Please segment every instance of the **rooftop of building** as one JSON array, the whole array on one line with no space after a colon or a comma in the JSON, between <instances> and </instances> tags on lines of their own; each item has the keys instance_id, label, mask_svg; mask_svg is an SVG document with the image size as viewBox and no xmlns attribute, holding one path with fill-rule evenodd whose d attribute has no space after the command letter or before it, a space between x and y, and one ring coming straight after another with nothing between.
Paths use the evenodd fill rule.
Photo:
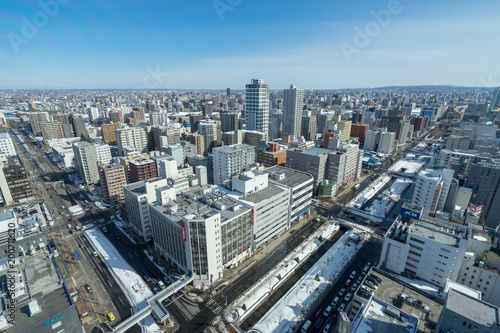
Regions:
<instances>
[{"instance_id":1,"label":"rooftop of building","mask_svg":"<svg viewBox=\"0 0 500 333\"><path fill-rule=\"evenodd\" d=\"M292 150L293 151L294 151L309 155L315 156L319 156L331 153L333 151L326 149L322 148L318 148L302 149L298 148L300 149Z\"/></svg>"},{"instance_id":2,"label":"rooftop of building","mask_svg":"<svg viewBox=\"0 0 500 333\"><path fill-rule=\"evenodd\" d=\"M243 196L242 193L225 190L230 196L234 198L250 205L254 206L279 194L287 190L283 188L270 183L267 188L262 189L256 192Z\"/></svg>"},{"instance_id":3,"label":"rooftop of building","mask_svg":"<svg viewBox=\"0 0 500 333\"><path fill-rule=\"evenodd\" d=\"M152 164L157 163L153 160L148 160L144 159L142 160L132 160L128 163L135 165L141 165Z\"/></svg>"},{"instance_id":4,"label":"rooftop of building","mask_svg":"<svg viewBox=\"0 0 500 333\"><path fill-rule=\"evenodd\" d=\"M254 150L255 149L253 145L244 144L242 143L243 144L238 144L227 146L218 147L213 149L213 151L216 151L228 153L244 150L252 149Z\"/></svg>"},{"instance_id":5,"label":"rooftop of building","mask_svg":"<svg viewBox=\"0 0 500 333\"><path fill-rule=\"evenodd\" d=\"M410 234L415 235L446 245L457 246L461 238L467 235L467 228L461 225L443 222L432 222L420 220L416 220L405 217L397 218L390 228L386 236L388 238L404 243L406 243L407 238Z\"/></svg>"},{"instance_id":6,"label":"rooftop of building","mask_svg":"<svg viewBox=\"0 0 500 333\"><path fill-rule=\"evenodd\" d=\"M420 292L416 288L412 288L397 279L373 270L368 274L372 274L380 278L381 282L378 288L374 290L373 296L389 304L393 305L402 293L407 300L401 304L401 308L393 307L396 310L400 310L413 315L419 319L418 328L418 332L434 332L427 324L431 323L435 325L437 323L442 311L442 305L438 299ZM393 318L384 314L382 318L376 308L367 310L368 312L377 311L372 314L380 316L371 318L378 320L369 320L365 324L372 328L371 332L402 332L402 327L394 326ZM382 305L378 305L378 310L383 310ZM365 332L363 331L355 331L358 332Z\"/></svg>"},{"instance_id":7,"label":"rooftop of building","mask_svg":"<svg viewBox=\"0 0 500 333\"><path fill-rule=\"evenodd\" d=\"M151 183L165 179L161 177L154 177L156 178L152 178L145 180L136 182L125 185L124 188L125 188L132 192L139 194L145 194L146 192L146 183Z\"/></svg>"},{"instance_id":8,"label":"rooftop of building","mask_svg":"<svg viewBox=\"0 0 500 333\"><path fill-rule=\"evenodd\" d=\"M3 220L4 221L11 219L15 217L14 210L12 209L8 209L10 210L5 210L1 212L0 213L0 224Z\"/></svg>"},{"instance_id":9,"label":"rooftop of building","mask_svg":"<svg viewBox=\"0 0 500 333\"><path fill-rule=\"evenodd\" d=\"M368 305L368 307L365 311L364 316L360 320L353 333L369 333L373 332L396 333L400 333L404 332L415 333L417 332L417 326L414 322L410 322L410 320L416 321L416 319L407 314L401 313L401 311L390 304L381 301L374 298Z\"/></svg>"},{"instance_id":10,"label":"rooftop of building","mask_svg":"<svg viewBox=\"0 0 500 333\"><path fill-rule=\"evenodd\" d=\"M269 180L292 188L300 185L309 181L313 182L313 176L307 173L299 171L289 168L277 165L278 166L273 166L263 170L265 172L269 174Z\"/></svg>"},{"instance_id":11,"label":"rooftop of building","mask_svg":"<svg viewBox=\"0 0 500 333\"><path fill-rule=\"evenodd\" d=\"M474 298L454 289L450 289L447 296L446 309L454 312L474 322L487 327L491 327L495 324L500 326L499 317L499 308L495 306L480 300Z\"/></svg>"},{"instance_id":12,"label":"rooftop of building","mask_svg":"<svg viewBox=\"0 0 500 333\"><path fill-rule=\"evenodd\" d=\"M0 140L10 139L11 138L9 134L5 132L1 133L0 134Z\"/></svg>"},{"instance_id":13,"label":"rooftop of building","mask_svg":"<svg viewBox=\"0 0 500 333\"><path fill-rule=\"evenodd\" d=\"M23 306L17 306L15 315L16 321L16 325L7 331L12 333L22 332L33 326L45 321L60 313L66 309L71 305L70 297L61 283L52 259L49 256L37 255L27 257L16 267L19 272L25 272L25 278L24 283L18 283L18 288L15 294L22 295L18 302L25 303ZM60 330L73 331L81 325L76 312L73 307L73 310L65 313L65 318L60 320L62 326L59 327ZM32 300L36 300L41 309L40 313L30 316L27 301L30 295ZM0 275L6 274L6 271L1 271Z\"/></svg>"}]
</instances>

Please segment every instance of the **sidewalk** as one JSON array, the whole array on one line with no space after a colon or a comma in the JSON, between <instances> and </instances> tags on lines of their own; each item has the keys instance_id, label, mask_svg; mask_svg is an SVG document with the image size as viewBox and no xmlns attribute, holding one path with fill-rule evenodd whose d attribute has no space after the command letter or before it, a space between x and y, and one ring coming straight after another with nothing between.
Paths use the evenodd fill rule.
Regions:
<instances>
[{"instance_id":1,"label":"sidewalk","mask_svg":"<svg viewBox=\"0 0 500 333\"><path fill-rule=\"evenodd\" d=\"M250 258L246 260L238 266L232 269L226 270L224 271L224 275L213 287L221 286L225 285L233 279L239 276L249 269L258 262L263 260L270 253L284 242L298 230L308 223L318 215L316 213L311 206L311 215L296 224L271 243L270 242L267 246L257 250Z\"/></svg>"}]
</instances>

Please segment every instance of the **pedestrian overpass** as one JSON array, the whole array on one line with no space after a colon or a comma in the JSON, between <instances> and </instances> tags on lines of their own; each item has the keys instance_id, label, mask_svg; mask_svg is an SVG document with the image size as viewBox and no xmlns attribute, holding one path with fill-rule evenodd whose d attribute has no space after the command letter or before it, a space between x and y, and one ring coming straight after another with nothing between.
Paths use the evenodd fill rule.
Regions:
<instances>
[{"instance_id":1,"label":"pedestrian overpass","mask_svg":"<svg viewBox=\"0 0 500 333\"><path fill-rule=\"evenodd\" d=\"M160 291L156 294L147 299L147 306L135 313L130 317L123 321L115 327L110 329L115 333L125 333L129 329L152 313L160 321L164 322L169 316L167 310L162 306L161 302L186 286L193 281L193 276L189 277L183 277Z\"/></svg>"}]
</instances>

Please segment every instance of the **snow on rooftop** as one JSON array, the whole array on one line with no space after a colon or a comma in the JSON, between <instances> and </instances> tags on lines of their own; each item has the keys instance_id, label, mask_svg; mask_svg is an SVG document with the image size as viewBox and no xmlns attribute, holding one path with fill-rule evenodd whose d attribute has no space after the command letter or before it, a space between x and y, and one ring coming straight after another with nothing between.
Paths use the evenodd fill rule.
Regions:
<instances>
[{"instance_id":1,"label":"snow on rooftop","mask_svg":"<svg viewBox=\"0 0 500 333\"><path fill-rule=\"evenodd\" d=\"M85 234L94 247L99 253L101 257L107 264L116 280L133 307L135 312L147 306L147 299L153 295L151 291L145 284L141 277L135 271L122 257L116 249L102 233L97 229L85 230ZM158 332L160 329L153 319L151 315L139 322L143 332Z\"/></svg>"},{"instance_id":2,"label":"snow on rooftop","mask_svg":"<svg viewBox=\"0 0 500 333\"><path fill-rule=\"evenodd\" d=\"M325 290L331 281L333 281L338 277L354 255L363 245L364 241L356 244L348 242L349 237L352 233L352 230L343 235L299 281L255 324L253 328L262 332L287 332L292 331L299 323L301 319L308 311L315 301ZM319 276L319 281L315 280L317 275Z\"/></svg>"},{"instance_id":3,"label":"snow on rooftop","mask_svg":"<svg viewBox=\"0 0 500 333\"><path fill-rule=\"evenodd\" d=\"M394 165L393 164L389 170L391 172L402 172L408 174L414 174L416 173L423 167L425 163L419 161L415 161L404 159L400 159L402 160L398 160Z\"/></svg>"},{"instance_id":4,"label":"snow on rooftop","mask_svg":"<svg viewBox=\"0 0 500 333\"><path fill-rule=\"evenodd\" d=\"M443 296L440 292L440 288L439 287L426 282L421 280L415 280L404 277L399 275L393 274L393 276L394 276L400 280L422 291L423 291L440 298Z\"/></svg>"},{"instance_id":5,"label":"snow on rooftop","mask_svg":"<svg viewBox=\"0 0 500 333\"><path fill-rule=\"evenodd\" d=\"M375 181L370 184L360 193L352 200L347 204L348 207L352 207L354 206L359 202L364 202L374 197L378 191L380 191L391 179L391 177L385 174L379 176Z\"/></svg>"}]
</instances>

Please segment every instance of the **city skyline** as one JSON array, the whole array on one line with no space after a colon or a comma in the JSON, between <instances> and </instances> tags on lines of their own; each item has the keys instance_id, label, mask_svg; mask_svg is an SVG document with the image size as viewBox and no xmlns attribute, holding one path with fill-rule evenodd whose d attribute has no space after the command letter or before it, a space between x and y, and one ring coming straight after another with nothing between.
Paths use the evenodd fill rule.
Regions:
<instances>
[{"instance_id":1,"label":"city skyline","mask_svg":"<svg viewBox=\"0 0 500 333\"><path fill-rule=\"evenodd\" d=\"M264 78L270 89L285 89L292 83L304 89L337 89L421 85L452 85L474 87L492 87L500 85L500 75L495 56L500 48L494 41L500 24L494 17L500 8L499 2L485 1L480 4L457 1L432 2L387 1L344 3L317 1L306 6L296 0L282 4L262 2L229 1L197 2L192 5L159 2L147 3L125 2L120 8L91 1L84 4L63 0L22 4L13 2L5 4L6 19L0 24L1 66L0 89L225 89L243 89L250 78Z\"/></svg>"}]
</instances>

